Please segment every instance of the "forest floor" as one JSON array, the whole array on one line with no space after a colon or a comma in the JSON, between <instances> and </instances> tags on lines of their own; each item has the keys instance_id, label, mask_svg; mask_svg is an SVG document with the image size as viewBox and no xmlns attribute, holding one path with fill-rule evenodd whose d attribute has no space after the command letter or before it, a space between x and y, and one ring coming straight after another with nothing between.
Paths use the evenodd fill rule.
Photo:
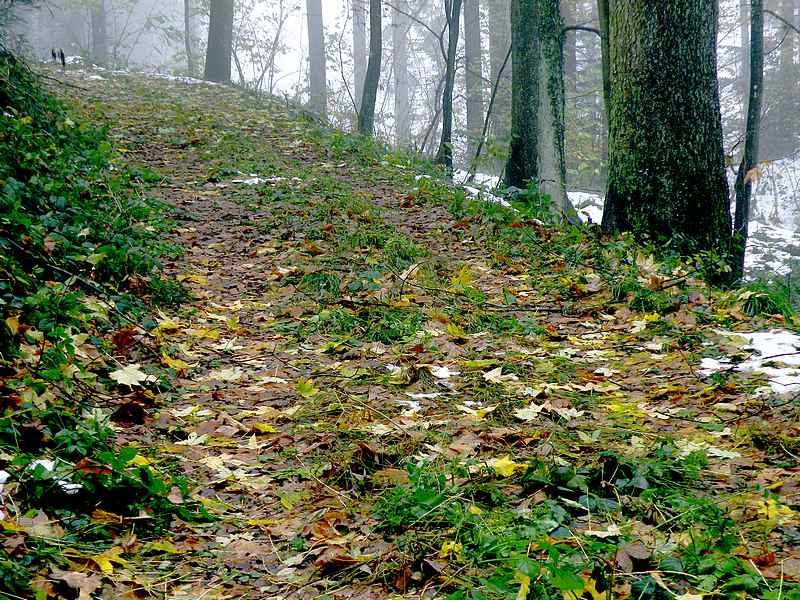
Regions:
<instances>
[{"instance_id":1,"label":"forest floor","mask_svg":"<svg viewBox=\"0 0 800 600\"><path fill-rule=\"evenodd\" d=\"M204 523L174 520L169 530L116 541L115 559L98 569L113 596L184 598L682 598L723 597L800 598L800 424L797 395L774 394L765 375L728 369L709 376L699 368L702 357L749 358L744 342L733 333L789 326L785 317L760 313L752 295L713 290L681 264L656 263L628 240L604 238L591 228L566 230L544 225L530 214L470 200L425 168L367 141L321 127L300 113L231 89L131 75L70 78L89 92L67 91L89 120L109 124L120 169L135 167L156 174L144 192L175 207L172 241L183 251L165 268L192 291L189 303L159 313L148 331L131 329L126 343L117 337L116 359L135 375L113 401L120 444L135 446L147 461L187 478L191 498L211 515ZM135 376L143 372L172 376L167 386Z\"/></svg>"}]
</instances>

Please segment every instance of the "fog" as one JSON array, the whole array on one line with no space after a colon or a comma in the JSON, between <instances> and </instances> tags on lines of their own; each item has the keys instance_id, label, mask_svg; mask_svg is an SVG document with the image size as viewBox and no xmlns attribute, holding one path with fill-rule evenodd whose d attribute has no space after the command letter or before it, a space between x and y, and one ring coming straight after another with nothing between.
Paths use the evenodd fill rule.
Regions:
<instances>
[{"instance_id":1,"label":"fog","mask_svg":"<svg viewBox=\"0 0 800 600\"><path fill-rule=\"evenodd\" d=\"M441 85L444 61L438 36L446 24L441 0L396 0L383 2L383 57L375 120L375 135L390 145L398 145L429 155L436 151L440 121ZM800 1L773 0L768 2L765 35L765 102L760 155L764 177L757 183L755 213L792 229L800 209L800 35L785 23L800 25ZM106 68L141 70L202 77L208 22L208 1L190 0L189 19L185 19L184 2L157 0L104 0L107 46ZM305 0L235 0L232 81L237 84L302 105L309 100L308 42ZM591 192L603 190L605 144L599 38L592 30L598 27L595 2L566 0L561 4L565 23L587 29L567 32L565 43L566 103L566 143L569 188ZM494 86L498 83L482 158L473 165L475 140L469 140L464 31L460 37L454 98L454 155L456 166L474 168L489 175L501 173L507 141L511 65L498 77L498 63L507 50L508 22L497 24L508 11L508 0L481 0L480 41L481 45L478 136ZM52 0L37 8L18 8L18 19L6 33L7 40L37 59L47 60L53 47L60 48L86 65L95 63L97 28L91 17L97 14L99 0ZM748 84L746 58L748 6L743 0L720 1L718 60L726 152L732 165L738 164L742 143ZM335 127L353 128L359 96L355 79L366 58L354 55L353 0L323 0L327 94L326 117ZM394 44L404 39L402 62L406 77L397 78ZM407 127L398 125L398 119L407 119Z\"/></svg>"}]
</instances>

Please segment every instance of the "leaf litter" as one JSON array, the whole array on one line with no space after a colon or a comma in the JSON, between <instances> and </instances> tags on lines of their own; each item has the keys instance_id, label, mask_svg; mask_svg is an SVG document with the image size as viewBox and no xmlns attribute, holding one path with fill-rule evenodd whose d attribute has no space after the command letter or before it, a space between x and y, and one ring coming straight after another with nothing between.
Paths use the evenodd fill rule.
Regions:
<instances>
[{"instance_id":1,"label":"leaf litter","mask_svg":"<svg viewBox=\"0 0 800 600\"><path fill-rule=\"evenodd\" d=\"M383 158L371 143L327 130L274 102L255 100L236 90L106 73L103 79L82 79L92 94L74 99L85 111L103 114L120 149L120 166L142 164L163 176L147 192L175 207L182 222L172 233L184 253L165 267L192 292L193 299L150 330L160 349L151 360L136 354L109 375L123 393L154 388L156 402L146 405L144 422L118 431L150 461L173 461L191 483L188 495L214 518L202 523L174 518L167 536L119 544L44 575L89 598L108 580L137 597L196 598L609 598L796 597L800 573L797 397L770 389L770 362L748 367L759 336L742 332L795 325L776 315L745 318L735 299L679 271L680 288L661 287L658 263L641 261L631 243L560 231L494 204L481 205L435 177L421 177L400 157ZM42 511L18 526L28 535L58 536L58 522ZM166 393L153 387L157 365L169 367L173 383ZM767 359L794 366L788 356Z\"/></svg>"}]
</instances>

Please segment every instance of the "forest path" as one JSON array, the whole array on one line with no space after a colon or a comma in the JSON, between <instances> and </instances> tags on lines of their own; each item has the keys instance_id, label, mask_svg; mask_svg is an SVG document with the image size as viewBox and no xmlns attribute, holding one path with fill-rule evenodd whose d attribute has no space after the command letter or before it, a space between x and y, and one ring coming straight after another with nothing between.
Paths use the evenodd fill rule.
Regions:
<instances>
[{"instance_id":1,"label":"forest path","mask_svg":"<svg viewBox=\"0 0 800 600\"><path fill-rule=\"evenodd\" d=\"M231 89L130 76L80 80L92 92L76 99L84 111L107 123L125 164L150 182L145 192L179 209L173 240L184 252L166 268L192 291L193 300L160 319L153 332L162 364L177 376L144 423L131 425L119 436L187 477L193 495L215 519L209 523L175 522L171 531L129 562L130 589L170 598L431 598L471 591L487 598L596 598L657 597L661 588L679 594L737 586L776 590L799 575L798 478L796 405L755 391L765 381L749 374L723 373L712 381L698 373L699 355L737 351L737 342L716 330L748 321L732 301L683 276L691 290L678 294L630 244L552 229L493 205L474 203L399 156L381 155L373 143L321 128L301 114Z\"/></svg>"}]
</instances>

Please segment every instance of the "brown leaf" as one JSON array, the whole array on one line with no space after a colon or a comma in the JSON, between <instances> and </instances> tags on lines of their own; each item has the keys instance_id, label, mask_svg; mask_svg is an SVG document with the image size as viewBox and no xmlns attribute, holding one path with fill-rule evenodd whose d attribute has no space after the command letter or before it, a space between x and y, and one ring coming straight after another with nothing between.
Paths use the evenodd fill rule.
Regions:
<instances>
[{"instance_id":1,"label":"brown leaf","mask_svg":"<svg viewBox=\"0 0 800 600\"><path fill-rule=\"evenodd\" d=\"M101 579L97 574L93 574L70 571L61 571L57 569L53 569L51 573L53 578L64 582L71 588L80 592L82 598L89 598L101 585Z\"/></svg>"}]
</instances>

